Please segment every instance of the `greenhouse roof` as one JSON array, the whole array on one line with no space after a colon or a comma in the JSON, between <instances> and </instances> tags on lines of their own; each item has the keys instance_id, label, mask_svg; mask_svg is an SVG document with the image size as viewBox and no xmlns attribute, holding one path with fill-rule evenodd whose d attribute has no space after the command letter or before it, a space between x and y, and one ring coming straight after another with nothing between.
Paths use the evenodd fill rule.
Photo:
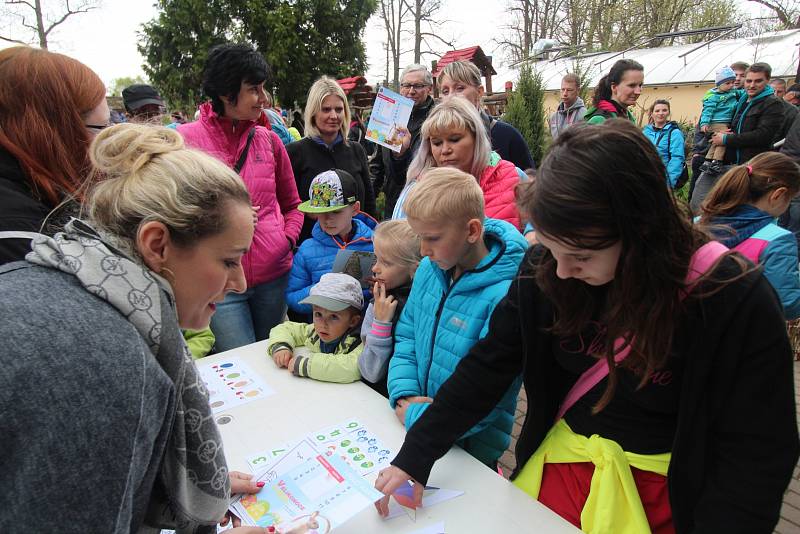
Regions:
<instances>
[{"instance_id":1,"label":"greenhouse roof","mask_svg":"<svg viewBox=\"0 0 800 534\"><path fill-rule=\"evenodd\" d=\"M543 60L531 63L534 69L541 73L547 90L559 90L562 76L576 69L576 64L591 77L590 87L594 87L601 76L607 72L616 60L624 58L637 60L645 67L645 86L713 83L716 71L736 61L754 62L759 61L771 64L773 77L794 77L797 72L800 30L796 29L762 34L757 37L715 41L704 44L698 43L656 48L635 49L625 52L607 52L568 57L552 60ZM497 80L517 82L519 74L519 67L498 69Z\"/></svg>"}]
</instances>

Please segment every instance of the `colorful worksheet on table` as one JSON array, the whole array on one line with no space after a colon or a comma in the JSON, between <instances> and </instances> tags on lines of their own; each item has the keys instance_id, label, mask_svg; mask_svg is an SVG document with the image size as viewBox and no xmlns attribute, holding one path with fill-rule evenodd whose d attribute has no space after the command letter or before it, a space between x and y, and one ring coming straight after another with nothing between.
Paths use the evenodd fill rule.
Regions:
<instances>
[{"instance_id":1,"label":"colorful worksheet on table","mask_svg":"<svg viewBox=\"0 0 800 534\"><path fill-rule=\"evenodd\" d=\"M414 104L412 100L382 86L376 97L367 127L366 139L399 153L403 141L404 133L397 128L406 128L408 124Z\"/></svg>"},{"instance_id":2,"label":"colorful worksheet on table","mask_svg":"<svg viewBox=\"0 0 800 534\"><path fill-rule=\"evenodd\" d=\"M304 439L256 477L266 483L258 494L240 496L230 507L242 519L243 523L263 527L278 526L313 517L318 524L321 532L337 527L380 498L382 494L376 490L344 461L338 456L328 456L315 448L313 443Z\"/></svg>"},{"instance_id":3,"label":"colorful worksheet on table","mask_svg":"<svg viewBox=\"0 0 800 534\"><path fill-rule=\"evenodd\" d=\"M216 414L253 401L262 399L275 393L258 374L257 374L238 357L230 357L208 365L198 364L198 369L208 391L209 397L209 403L213 413Z\"/></svg>"},{"instance_id":4,"label":"colorful worksheet on table","mask_svg":"<svg viewBox=\"0 0 800 534\"><path fill-rule=\"evenodd\" d=\"M394 452L382 442L379 438L356 419L348 419L337 425L331 426L309 434L308 439L314 443L316 448L323 450L328 455L335 455L340 457L362 476L364 476L388 466L394 456Z\"/></svg>"}]
</instances>

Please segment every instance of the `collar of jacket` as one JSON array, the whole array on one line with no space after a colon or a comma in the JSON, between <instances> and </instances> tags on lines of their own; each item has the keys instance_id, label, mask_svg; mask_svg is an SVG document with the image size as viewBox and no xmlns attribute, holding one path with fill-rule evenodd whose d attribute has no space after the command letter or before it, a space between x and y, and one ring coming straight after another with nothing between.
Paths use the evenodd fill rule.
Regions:
<instances>
[{"instance_id":1,"label":"collar of jacket","mask_svg":"<svg viewBox=\"0 0 800 534\"><path fill-rule=\"evenodd\" d=\"M422 116L426 117L430 110L434 105L434 99L429 95L424 102L418 105L413 107L411 114L412 119L417 117L421 115Z\"/></svg>"},{"instance_id":2,"label":"collar of jacket","mask_svg":"<svg viewBox=\"0 0 800 534\"><path fill-rule=\"evenodd\" d=\"M311 138L315 143L321 146L332 150L335 146L343 142L343 138L341 133L337 133L336 137L330 145L325 142L321 137L317 136Z\"/></svg>"},{"instance_id":3,"label":"collar of jacket","mask_svg":"<svg viewBox=\"0 0 800 534\"><path fill-rule=\"evenodd\" d=\"M585 106L585 104L581 98L577 97L576 101L571 105L567 108L564 107L564 102L562 101L560 102L556 112L566 114L573 110L578 109Z\"/></svg>"},{"instance_id":4,"label":"collar of jacket","mask_svg":"<svg viewBox=\"0 0 800 534\"><path fill-rule=\"evenodd\" d=\"M210 102L206 102L200 105L200 120L219 129L227 134L235 133L237 137L248 131L254 126L259 125L271 130L272 129L266 114L262 112L257 120L244 120L234 121L233 119L219 115L214 111Z\"/></svg>"}]
</instances>

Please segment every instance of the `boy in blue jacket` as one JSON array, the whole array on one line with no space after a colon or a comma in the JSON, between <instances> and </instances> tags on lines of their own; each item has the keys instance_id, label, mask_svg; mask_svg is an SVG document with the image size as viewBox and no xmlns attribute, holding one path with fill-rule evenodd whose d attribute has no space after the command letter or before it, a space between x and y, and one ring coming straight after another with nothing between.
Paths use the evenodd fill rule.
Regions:
<instances>
[{"instance_id":1,"label":"boy in blue jacket","mask_svg":"<svg viewBox=\"0 0 800 534\"><path fill-rule=\"evenodd\" d=\"M726 66L716 73L715 80L715 87L708 91L703 98L703 106L699 123L701 131L709 135L716 132L726 132L730 129L730 125L736 109L739 99L743 94L743 90L733 89L736 75L730 67ZM706 155L706 163L700 168L704 171L709 170L720 172L726 149L724 145L712 145Z\"/></svg>"},{"instance_id":2,"label":"boy in blue jacket","mask_svg":"<svg viewBox=\"0 0 800 534\"><path fill-rule=\"evenodd\" d=\"M312 312L311 305L301 303L309 294L310 288L318 282L323 274L331 272L334 261L338 252L343 249L373 252L372 240L374 221L362 218L355 180L348 172L338 169L321 172L312 180L309 190L309 200L297 206L300 212L317 215L317 221L312 230L312 237L304 241L295 255L287 284L286 297L288 307L299 314L310 317Z\"/></svg>"},{"instance_id":3,"label":"boy in blue jacket","mask_svg":"<svg viewBox=\"0 0 800 534\"><path fill-rule=\"evenodd\" d=\"M527 242L513 225L503 221L484 218L483 194L474 177L456 169L443 167L426 171L424 178L411 191L404 206L409 224L420 237L422 260L414 278L410 295L396 326L394 355L389 364L388 385L390 403L400 421L409 429L434 400L437 392L472 346L487 333L490 317L497 303L505 296L527 248ZM516 402L520 384L519 379L511 386L495 409L482 421L463 436L458 443L473 456L492 468L509 445Z\"/></svg>"}]
</instances>

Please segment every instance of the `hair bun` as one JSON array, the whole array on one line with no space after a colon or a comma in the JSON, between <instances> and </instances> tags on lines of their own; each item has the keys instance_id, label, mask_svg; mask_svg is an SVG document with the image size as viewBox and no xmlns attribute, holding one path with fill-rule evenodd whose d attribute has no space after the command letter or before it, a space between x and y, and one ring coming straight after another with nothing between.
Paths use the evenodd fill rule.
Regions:
<instances>
[{"instance_id":1,"label":"hair bun","mask_svg":"<svg viewBox=\"0 0 800 534\"><path fill-rule=\"evenodd\" d=\"M90 148L90 159L96 170L105 174L110 177L122 177L136 173L154 158L161 154L178 150L184 148L184 142L182 136L175 130L164 127L139 124L124 123L110 127L100 132L94 140Z\"/></svg>"}]
</instances>

